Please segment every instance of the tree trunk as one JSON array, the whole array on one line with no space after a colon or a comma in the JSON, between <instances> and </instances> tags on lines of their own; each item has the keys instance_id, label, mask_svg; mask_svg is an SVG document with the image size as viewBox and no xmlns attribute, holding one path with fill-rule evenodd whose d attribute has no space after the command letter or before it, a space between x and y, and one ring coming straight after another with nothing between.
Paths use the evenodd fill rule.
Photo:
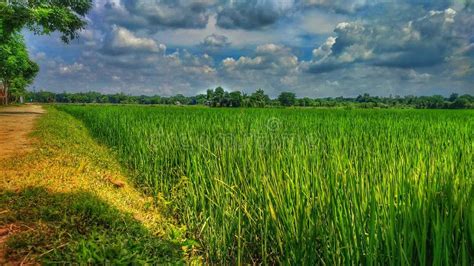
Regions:
<instances>
[{"instance_id":1,"label":"tree trunk","mask_svg":"<svg viewBox=\"0 0 474 266\"><path fill-rule=\"evenodd\" d=\"M0 90L1 101L0 103L1 105L5 105L6 104L5 97L5 83L2 79L1 84L2 86Z\"/></svg>"},{"instance_id":2,"label":"tree trunk","mask_svg":"<svg viewBox=\"0 0 474 266\"><path fill-rule=\"evenodd\" d=\"M9 103L8 96L9 98L8 93L8 83L7 81L3 81L4 90L5 100L5 104L8 105Z\"/></svg>"}]
</instances>

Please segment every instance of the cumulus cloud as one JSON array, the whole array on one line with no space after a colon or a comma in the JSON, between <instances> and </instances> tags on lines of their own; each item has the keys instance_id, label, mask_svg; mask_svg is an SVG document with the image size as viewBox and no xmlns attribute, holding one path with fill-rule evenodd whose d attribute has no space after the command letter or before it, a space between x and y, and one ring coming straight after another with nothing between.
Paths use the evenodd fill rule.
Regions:
<instances>
[{"instance_id":1,"label":"cumulus cloud","mask_svg":"<svg viewBox=\"0 0 474 266\"><path fill-rule=\"evenodd\" d=\"M235 1L226 1L227 3L222 6L218 12L217 21L217 25L223 28L230 29L240 28L247 29L258 29L272 24L279 20L282 17L288 14L295 5L295 0L239 0Z\"/></svg>"},{"instance_id":2,"label":"cumulus cloud","mask_svg":"<svg viewBox=\"0 0 474 266\"><path fill-rule=\"evenodd\" d=\"M103 13L107 20L113 23L119 24L125 27L132 29L142 28L151 31L155 31L165 27L174 28L204 28L207 24L209 17L211 8L215 6L217 0L123 0L119 2L108 1L104 6Z\"/></svg>"},{"instance_id":3,"label":"cumulus cloud","mask_svg":"<svg viewBox=\"0 0 474 266\"><path fill-rule=\"evenodd\" d=\"M248 92L261 88L274 97L281 91L294 90L298 96L354 96L366 92L379 95L450 93L454 91L461 93L471 90L474 74L474 19L472 8L449 1L402 0L398 1L374 0L287 0L98 0L89 16L88 28L80 33L80 38L69 46L65 46L51 38L36 36L27 39L31 53L42 67L35 86L55 91L72 90L96 90L108 93L120 91L131 94L150 94L173 95L179 93L193 95L219 85Z\"/></svg>"},{"instance_id":4,"label":"cumulus cloud","mask_svg":"<svg viewBox=\"0 0 474 266\"><path fill-rule=\"evenodd\" d=\"M360 8L370 4L373 5L379 2L383 2L380 0L326 0L303 0L303 5L307 7L319 7L331 9L335 11L344 12L353 12Z\"/></svg>"},{"instance_id":5,"label":"cumulus cloud","mask_svg":"<svg viewBox=\"0 0 474 266\"><path fill-rule=\"evenodd\" d=\"M202 44L204 47L213 49L214 48L221 48L229 46L231 44L228 37L224 36L225 35L212 34L210 35L209 35L203 40Z\"/></svg>"},{"instance_id":6,"label":"cumulus cloud","mask_svg":"<svg viewBox=\"0 0 474 266\"><path fill-rule=\"evenodd\" d=\"M449 7L454 1L452 0L432 0L428 1L424 0L399 0L395 1L385 0L302 0L303 7L315 7L328 9L332 10L336 12L348 13L352 13L366 9L370 8L379 7L387 7L394 8L394 6L417 6L421 7L425 9L444 9Z\"/></svg>"},{"instance_id":7,"label":"cumulus cloud","mask_svg":"<svg viewBox=\"0 0 474 266\"><path fill-rule=\"evenodd\" d=\"M80 71L84 69L84 65L79 63L75 63L70 65L65 65L61 64L59 67L59 73L62 75L68 75L75 74Z\"/></svg>"},{"instance_id":8,"label":"cumulus cloud","mask_svg":"<svg viewBox=\"0 0 474 266\"><path fill-rule=\"evenodd\" d=\"M104 50L106 52L115 54L135 52L150 52L161 53L166 51L166 46L163 44L159 44L154 40L150 38L140 37L135 36L135 34L128 30L124 28L117 26L113 26L112 29L107 36L105 41Z\"/></svg>"},{"instance_id":9,"label":"cumulus cloud","mask_svg":"<svg viewBox=\"0 0 474 266\"><path fill-rule=\"evenodd\" d=\"M323 45L313 50L313 59L307 67L311 72L322 72L329 71L355 63L361 62L381 66L406 68L431 66L444 62L449 55L462 44L458 39L454 31L456 11L449 8L443 11L432 11L420 18L407 22L401 29L393 28L391 24L374 23L370 24L359 21L351 22L345 22L338 24L335 30L336 37L329 37Z\"/></svg>"},{"instance_id":10,"label":"cumulus cloud","mask_svg":"<svg viewBox=\"0 0 474 266\"><path fill-rule=\"evenodd\" d=\"M415 82L425 82L430 80L432 76L431 74L427 73L420 73L414 70L415 69L410 69L407 75L408 80Z\"/></svg>"},{"instance_id":11,"label":"cumulus cloud","mask_svg":"<svg viewBox=\"0 0 474 266\"><path fill-rule=\"evenodd\" d=\"M242 70L258 70L258 69L275 74L283 74L297 70L299 63L298 58L292 53L290 49L282 45L270 44L264 44L266 45L261 45L256 48L254 57L241 56L237 60L233 58L227 58L223 60L222 64L226 71L233 71L237 69Z\"/></svg>"}]
</instances>

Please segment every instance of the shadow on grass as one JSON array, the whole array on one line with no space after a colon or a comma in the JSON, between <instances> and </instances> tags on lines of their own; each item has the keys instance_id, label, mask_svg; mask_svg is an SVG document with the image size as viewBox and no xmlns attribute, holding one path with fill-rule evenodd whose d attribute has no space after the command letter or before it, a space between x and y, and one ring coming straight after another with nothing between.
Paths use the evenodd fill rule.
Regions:
<instances>
[{"instance_id":1,"label":"shadow on grass","mask_svg":"<svg viewBox=\"0 0 474 266\"><path fill-rule=\"evenodd\" d=\"M138 221L129 215L121 212L103 201L91 193L83 192L63 194L59 193L52 193L41 187L32 187L19 191L0 191L0 226L5 228L8 224L20 229L8 238L6 254L8 260L16 261L28 256L34 260L47 263L110 264L114 265L118 264L175 263L183 262L183 254L180 244L154 236Z\"/></svg>"}]
</instances>

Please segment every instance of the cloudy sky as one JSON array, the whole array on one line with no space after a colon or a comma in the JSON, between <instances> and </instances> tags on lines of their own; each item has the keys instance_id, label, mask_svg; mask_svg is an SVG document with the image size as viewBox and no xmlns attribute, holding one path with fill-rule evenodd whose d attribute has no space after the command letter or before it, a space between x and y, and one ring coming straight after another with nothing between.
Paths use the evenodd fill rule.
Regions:
<instances>
[{"instance_id":1,"label":"cloudy sky","mask_svg":"<svg viewBox=\"0 0 474 266\"><path fill-rule=\"evenodd\" d=\"M474 94L474 0L221 0L95 0L93 9L88 16L88 27L80 33L80 38L69 45L62 44L57 35L39 36L25 33L32 57L40 64L41 70L33 87L58 92L98 91L105 93L123 92L134 95L194 95L218 86L231 90L251 92L260 87L273 97L284 91L292 91L301 97L356 96L363 93L375 95L448 95L453 92Z\"/></svg>"}]
</instances>

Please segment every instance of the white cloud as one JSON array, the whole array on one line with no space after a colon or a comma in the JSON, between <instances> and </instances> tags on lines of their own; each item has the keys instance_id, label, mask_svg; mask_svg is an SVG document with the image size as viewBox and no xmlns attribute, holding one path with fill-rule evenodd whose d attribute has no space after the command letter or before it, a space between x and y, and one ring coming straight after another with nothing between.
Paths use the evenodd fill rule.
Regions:
<instances>
[{"instance_id":1,"label":"white cloud","mask_svg":"<svg viewBox=\"0 0 474 266\"><path fill-rule=\"evenodd\" d=\"M448 55L453 53L460 44L456 40L453 24L455 20L456 11L449 9L442 11L431 11L423 17L407 22L399 29L390 24L376 23L370 24L362 21L346 22L339 23L334 30L337 37L330 37L320 46L313 50L313 59L308 63L304 64L308 70L319 73L333 70L343 67L348 67L353 63L364 63L382 66L404 68L430 66L443 63Z\"/></svg>"},{"instance_id":2,"label":"white cloud","mask_svg":"<svg viewBox=\"0 0 474 266\"><path fill-rule=\"evenodd\" d=\"M221 48L229 46L231 44L228 37L224 36L225 35L212 34L205 37L207 38L204 39L202 44L206 47L209 48Z\"/></svg>"},{"instance_id":3,"label":"white cloud","mask_svg":"<svg viewBox=\"0 0 474 266\"><path fill-rule=\"evenodd\" d=\"M244 70L252 70L259 69L273 74L284 73L297 70L299 63L298 58L293 54L289 48L271 43L258 46L255 50L255 57L242 56L236 60L232 58L227 58L223 60L222 64L228 72L237 69Z\"/></svg>"},{"instance_id":4,"label":"white cloud","mask_svg":"<svg viewBox=\"0 0 474 266\"><path fill-rule=\"evenodd\" d=\"M108 48L115 50L131 50L136 51L159 52L165 52L167 47L163 44L159 44L154 40L150 38L143 38L135 36L132 32L124 28L117 26L113 26L112 31L109 37L109 43L107 44Z\"/></svg>"},{"instance_id":5,"label":"white cloud","mask_svg":"<svg viewBox=\"0 0 474 266\"><path fill-rule=\"evenodd\" d=\"M414 82L425 82L430 80L432 76L431 74L425 73L419 73L413 69L410 69L408 73L408 79Z\"/></svg>"},{"instance_id":6,"label":"white cloud","mask_svg":"<svg viewBox=\"0 0 474 266\"><path fill-rule=\"evenodd\" d=\"M68 75L75 74L78 72L83 70L84 69L84 65L79 63L75 63L70 65L65 65L61 64L59 67L59 73L63 75Z\"/></svg>"}]
</instances>

